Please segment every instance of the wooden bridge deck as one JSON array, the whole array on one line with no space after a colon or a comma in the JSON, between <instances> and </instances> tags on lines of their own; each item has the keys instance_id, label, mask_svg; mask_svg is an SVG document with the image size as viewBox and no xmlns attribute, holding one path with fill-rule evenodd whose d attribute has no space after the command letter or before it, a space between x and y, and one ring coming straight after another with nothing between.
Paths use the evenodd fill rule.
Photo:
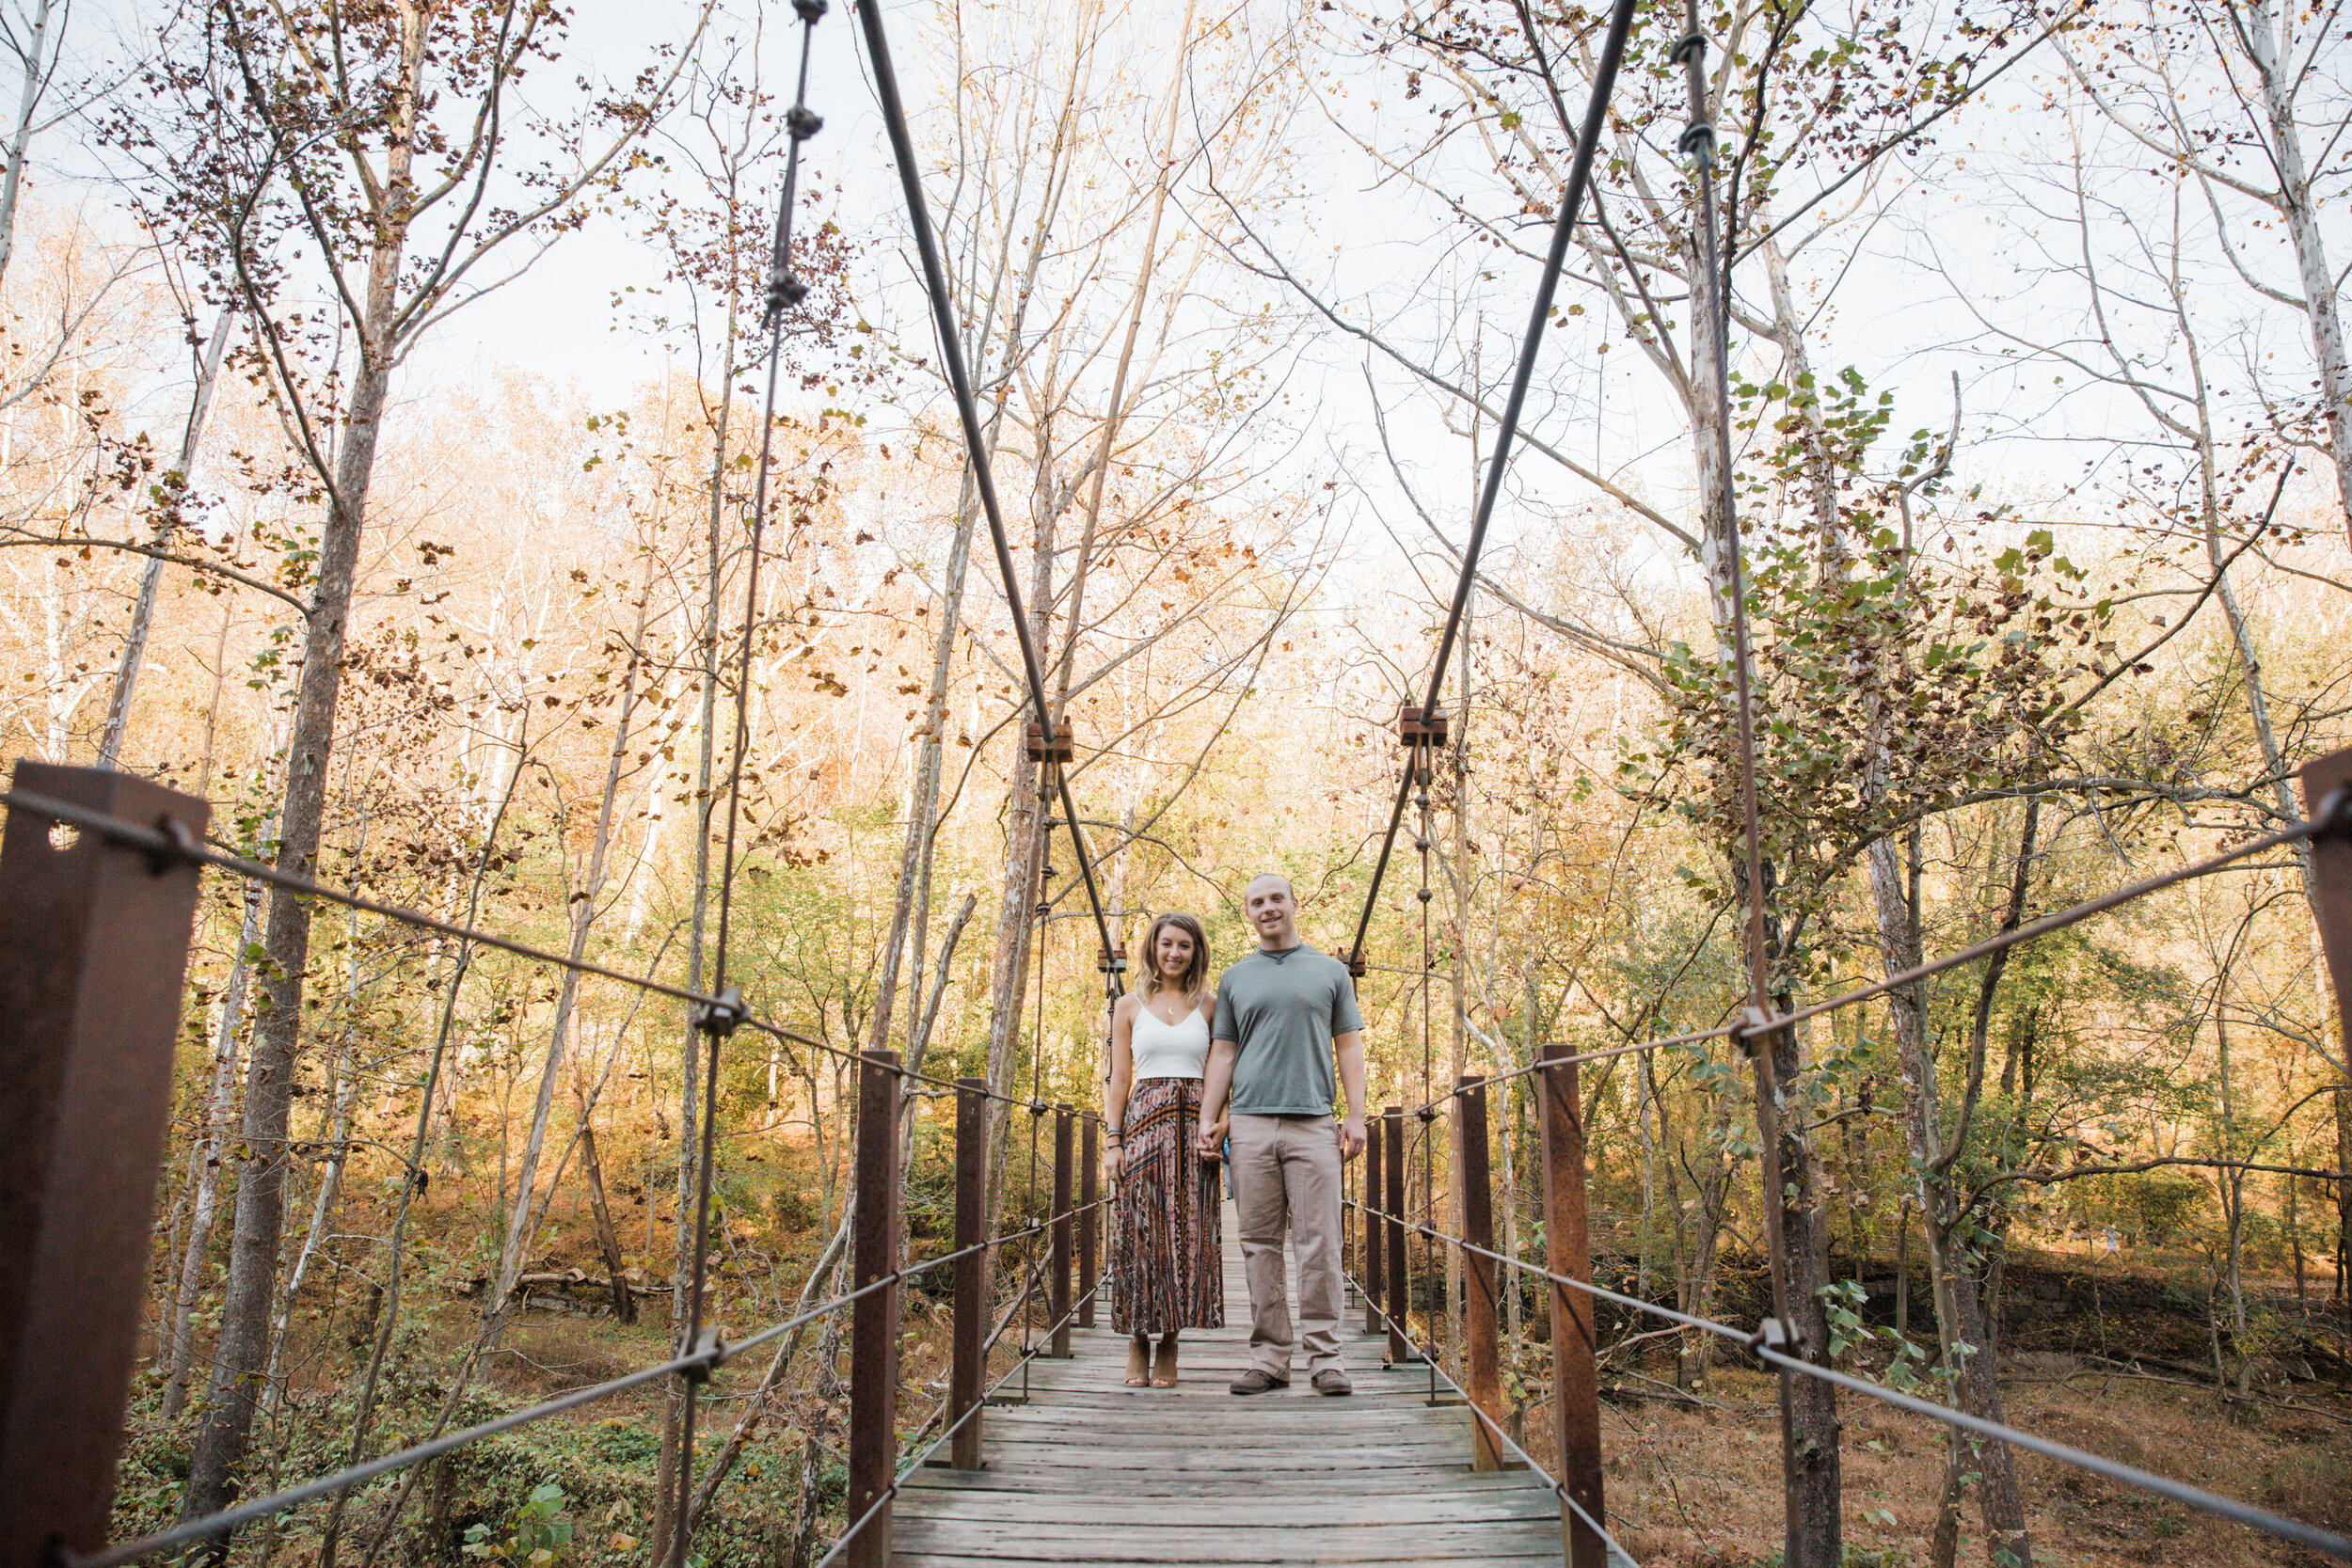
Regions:
<instances>
[{"instance_id":1,"label":"wooden bridge deck","mask_svg":"<svg viewBox=\"0 0 2352 1568\"><path fill-rule=\"evenodd\" d=\"M1361 1334L1362 1303L1351 1293L1345 1338L1353 1397L1321 1398L1309 1387L1299 1361L1290 1389L1245 1399L1229 1394L1226 1384L1247 1368L1249 1313L1231 1204L1225 1213L1226 1329L1186 1333L1179 1384L1170 1389L1123 1387L1125 1342L1109 1331L1106 1301L1096 1329L1073 1331L1072 1359L1032 1364L1029 1404L991 1408L984 1417L986 1469L974 1473L930 1467L910 1480L894 1506L894 1561L914 1568L965 1568L1014 1562L1081 1564L1531 1563L1561 1560L1562 1534L1556 1497L1527 1472L1474 1473L1469 1413L1428 1404L1425 1369L1382 1370L1383 1338Z\"/></svg>"}]
</instances>

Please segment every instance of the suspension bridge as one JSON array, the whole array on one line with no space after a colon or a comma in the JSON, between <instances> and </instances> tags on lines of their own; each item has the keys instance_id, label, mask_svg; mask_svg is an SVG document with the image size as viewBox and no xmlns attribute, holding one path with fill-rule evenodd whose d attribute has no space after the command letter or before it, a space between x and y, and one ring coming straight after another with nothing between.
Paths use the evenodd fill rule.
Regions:
<instances>
[{"instance_id":1,"label":"suspension bridge","mask_svg":"<svg viewBox=\"0 0 2352 1568\"><path fill-rule=\"evenodd\" d=\"M1238 1329L1193 1335L1176 1388L1126 1390L1093 1309L1102 1224L1091 1113L909 1071L891 1052L849 1053L771 1022L725 977L739 788L728 787L716 976L707 991L658 982L244 860L206 842L207 803L113 771L20 763L8 788L0 885L0 1568L111 1568L234 1537L243 1527L361 1488L495 1435L654 1386L678 1386L685 1405L669 1565L691 1561L702 1387L719 1366L837 1312L850 1314L849 1500L824 1564L1564 1561L1575 1568L1625 1564L1604 1490L1596 1319L1600 1301L1731 1345L1781 1380L1784 1479L1796 1462L1788 1390L1804 1378L2352 1562L2346 1536L1843 1371L1793 1329L1777 1203L1761 1203L1773 1306L1753 1329L1692 1316L1596 1285L1588 1258L1580 1063L1721 1038L1748 1051L1766 1192L1784 1188L1770 1041L1798 1026L2276 848L2310 840L2323 934L2340 993L2352 993L2352 751L2302 768L2304 819L1820 1003L1779 1012L1768 983L1749 657L1731 463L1724 453L1719 513L1732 571L1731 646L1747 924L1747 1008L1725 1025L1581 1053L1549 1045L1519 1068L1383 1111L1350 1182L1354 1397L1289 1392L1240 1402L1221 1390L1241 1361ZM858 1072L851 1289L731 1342L706 1325L706 1262L697 1256L672 1358L125 1542L108 1541L114 1471L136 1352L151 1207L162 1154L181 989L200 875L248 879L643 990L685 1006L707 1044L695 1215L707 1230L720 1056L743 1029L853 1060ZM1031 637L878 0L857 11L1024 671L1032 758L1076 855L1115 997L1122 968L1064 768L1073 747ZM1636 0L1616 0L1426 691L1400 718L1404 768L1350 956L1356 972L1403 817L1444 733L1438 702L1634 18ZM950 1251L907 1261L898 1132L907 1102L955 1104L956 1234ZM1487 1093L1518 1078L1538 1102L1542 1256L1509 1250L1495 1235ZM1552 1436L1540 1454L1514 1435L1502 1396L1497 1302L1531 1280L1546 1303ZM1052 1204L995 1235L984 1233L990 1117L1003 1105L1052 1128ZM900 1293L915 1278L952 1270L952 1360L946 1397L926 1416L902 1406ZM1689 0L1672 58L1687 74L1701 278L1719 274L1714 152L1701 68L1708 41ZM806 46L825 0L795 0L804 49L768 296L771 341L806 290L790 269L800 147L822 126L806 103ZM1458 1232L1436 1225L1431 1129L1444 1124ZM1713 338L1720 435L1731 426L1720 294L1696 312ZM1441 1345L1433 1287L1440 1267L1460 1277L1461 1338ZM755 603L771 453L762 445L748 532ZM745 764L744 679L738 681L733 780ZM1016 1280L1011 1307L990 1331L997 1278ZM1421 1150L1422 1202L1407 1203L1408 1149Z\"/></svg>"}]
</instances>

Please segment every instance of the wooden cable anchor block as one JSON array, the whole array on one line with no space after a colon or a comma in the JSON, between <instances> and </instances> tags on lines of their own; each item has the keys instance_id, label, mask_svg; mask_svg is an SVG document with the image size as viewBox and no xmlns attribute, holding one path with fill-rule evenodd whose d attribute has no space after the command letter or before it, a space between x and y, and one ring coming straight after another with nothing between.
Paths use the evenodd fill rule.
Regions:
<instances>
[{"instance_id":1,"label":"wooden cable anchor block","mask_svg":"<svg viewBox=\"0 0 2352 1568\"><path fill-rule=\"evenodd\" d=\"M1494 1243L1486 1092L1482 1076L1468 1073L1460 1077L1452 1105L1464 1238L1470 1246L1463 1250L1465 1393L1486 1419L1472 1418L1474 1469L1486 1472L1507 1468L1508 1462L1498 1432L1502 1422L1497 1313L1497 1267L1493 1259L1470 1248L1493 1252Z\"/></svg>"},{"instance_id":2,"label":"wooden cable anchor block","mask_svg":"<svg viewBox=\"0 0 2352 1568\"><path fill-rule=\"evenodd\" d=\"M1029 761L1043 764L1068 765L1074 760L1074 733L1071 721L1065 719L1056 723L1051 742L1047 740L1044 726L1034 719L1025 724L1025 752Z\"/></svg>"},{"instance_id":3,"label":"wooden cable anchor block","mask_svg":"<svg viewBox=\"0 0 2352 1568\"><path fill-rule=\"evenodd\" d=\"M1442 708L1425 715L1421 706L1407 700L1400 705L1398 726L1400 747L1410 753L1422 748L1442 749L1449 743L1450 729L1449 717Z\"/></svg>"},{"instance_id":4,"label":"wooden cable anchor block","mask_svg":"<svg viewBox=\"0 0 2352 1568\"><path fill-rule=\"evenodd\" d=\"M849 1544L846 1560L850 1568L887 1568L891 1559L892 1504L887 1496L894 1482L898 1453L899 1285L894 1281L859 1297L852 1305L848 1517L854 1521L873 1514ZM897 1132L901 1073L897 1052L871 1050L861 1053L855 1166L853 1290L895 1275L901 1199L897 1178Z\"/></svg>"},{"instance_id":5,"label":"wooden cable anchor block","mask_svg":"<svg viewBox=\"0 0 2352 1568\"><path fill-rule=\"evenodd\" d=\"M1577 1062L1572 1046L1549 1043L1539 1048L1539 1060L1550 1064L1535 1074L1544 1195L1546 1265L1549 1273L1590 1284L1591 1271L1587 1220L1585 1154ZM1552 1280L1549 1285L1558 1449L1556 1478L1568 1496L1593 1521L1604 1518L1600 1443L1595 1297ZM1561 1515L1566 1568L1608 1568L1607 1548L1599 1533L1563 1500Z\"/></svg>"}]
</instances>

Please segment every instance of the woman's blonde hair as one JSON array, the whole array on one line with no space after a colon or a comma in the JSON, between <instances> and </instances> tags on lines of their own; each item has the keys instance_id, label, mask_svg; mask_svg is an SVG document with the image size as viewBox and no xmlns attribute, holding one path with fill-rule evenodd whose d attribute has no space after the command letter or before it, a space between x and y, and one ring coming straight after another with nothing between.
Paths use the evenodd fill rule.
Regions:
<instances>
[{"instance_id":1,"label":"woman's blonde hair","mask_svg":"<svg viewBox=\"0 0 2352 1568\"><path fill-rule=\"evenodd\" d=\"M1147 1001L1168 984L1161 970L1155 954L1162 930L1172 927L1188 935L1193 942L1193 956L1181 979L1183 993L1187 999L1198 1001L1205 988L1209 960L1208 945L1203 927L1198 918L1186 912L1169 911L1155 917L1143 942L1145 962L1141 994Z\"/></svg>"}]
</instances>

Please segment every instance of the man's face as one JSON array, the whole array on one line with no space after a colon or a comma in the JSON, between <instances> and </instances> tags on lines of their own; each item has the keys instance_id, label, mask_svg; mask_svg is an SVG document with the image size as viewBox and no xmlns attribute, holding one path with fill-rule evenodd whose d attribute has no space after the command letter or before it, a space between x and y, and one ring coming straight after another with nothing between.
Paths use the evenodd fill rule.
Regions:
<instances>
[{"instance_id":1,"label":"man's face","mask_svg":"<svg viewBox=\"0 0 2352 1568\"><path fill-rule=\"evenodd\" d=\"M1295 894L1286 879L1269 875L1255 879L1246 892L1246 912L1254 928L1263 937L1279 936L1287 930L1295 914Z\"/></svg>"}]
</instances>

